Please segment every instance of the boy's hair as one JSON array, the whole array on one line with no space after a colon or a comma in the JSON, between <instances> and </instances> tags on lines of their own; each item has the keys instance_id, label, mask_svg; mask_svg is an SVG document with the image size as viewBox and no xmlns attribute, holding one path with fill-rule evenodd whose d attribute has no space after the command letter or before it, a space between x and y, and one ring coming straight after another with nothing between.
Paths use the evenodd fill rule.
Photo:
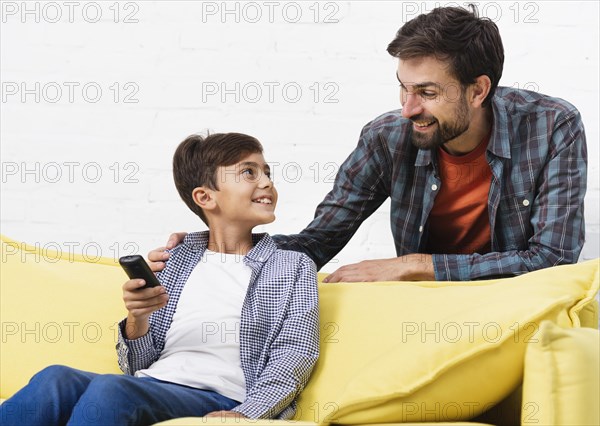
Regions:
<instances>
[{"instance_id":1,"label":"boy's hair","mask_svg":"<svg viewBox=\"0 0 600 426\"><path fill-rule=\"evenodd\" d=\"M207 219L201 207L196 204L192 197L192 192L195 188L203 186L218 191L217 172L218 167L234 165L246 156L255 153L263 153L263 147L255 137L239 133L214 133L204 137L200 135L192 135L188 137L177 147L173 159L173 174L176 188L186 205L208 225Z\"/></svg>"},{"instance_id":2,"label":"boy's hair","mask_svg":"<svg viewBox=\"0 0 600 426\"><path fill-rule=\"evenodd\" d=\"M394 40L389 44L387 50L389 54L400 59L412 59L422 57L433 56L438 60L449 62L449 72L461 83L463 90L470 84L474 83L476 76L487 75L491 81L491 90L482 105L489 105L502 74L504 58L503 44L496 24L488 18L480 18L476 7L470 4L471 11L458 7L437 7L427 14L422 14L411 20L399 29Z\"/></svg>"}]
</instances>

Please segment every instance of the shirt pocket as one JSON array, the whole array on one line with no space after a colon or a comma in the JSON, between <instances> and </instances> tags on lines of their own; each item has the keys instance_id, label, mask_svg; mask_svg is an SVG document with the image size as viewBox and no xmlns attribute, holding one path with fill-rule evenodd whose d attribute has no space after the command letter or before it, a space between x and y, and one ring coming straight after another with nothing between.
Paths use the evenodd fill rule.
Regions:
<instances>
[{"instance_id":1,"label":"shirt pocket","mask_svg":"<svg viewBox=\"0 0 600 426\"><path fill-rule=\"evenodd\" d=\"M533 228L531 222L531 210L533 202L533 193L525 191L522 192L508 193L500 199L498 222L496 226L501 251L514 250L526 250L528 247L528 241L533 234Z\"/></svg>"}]
</instances>

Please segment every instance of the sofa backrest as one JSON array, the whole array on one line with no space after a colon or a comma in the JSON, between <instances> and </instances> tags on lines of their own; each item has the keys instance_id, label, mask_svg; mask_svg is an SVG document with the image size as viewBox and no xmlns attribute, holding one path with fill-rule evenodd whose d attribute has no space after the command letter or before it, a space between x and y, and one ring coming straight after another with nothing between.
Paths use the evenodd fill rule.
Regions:
<instances>
[{"instance_id":1,"label":"sofa backrest","mask_svg":"<svg viewBox=\"0 0 600 426\"><path fill-rule=\"evenodd\" d=\"M106 258L87 258L30 246L2 237L0 280L0 313L2 332L0 346L0 397L7 398L27 383L36 372L49 365L62 364L81 369L101 373L119 373L115 348L117 332L116 324L127 314L122 301L121 287L127 278L115 260Z\"/></svg>"}]
</instances>

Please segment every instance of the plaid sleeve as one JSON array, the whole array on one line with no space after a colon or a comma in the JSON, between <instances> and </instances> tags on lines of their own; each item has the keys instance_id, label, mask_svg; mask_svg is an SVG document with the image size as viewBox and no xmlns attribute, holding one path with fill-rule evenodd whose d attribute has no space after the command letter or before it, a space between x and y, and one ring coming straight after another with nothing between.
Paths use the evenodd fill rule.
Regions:
<instances>
[{"instance_id":1,"label":"plaid sleeve","mask_svg":"<svg viewBox=\"0 0 600 426\"><path fill-rule=\"evenodd\" d=\"M537 187L531 203L531 211L528 222L522 219L520 211L516 210L516 219L498 218L504 223L516 223L510 230L506 225L500 232L520 232L531 235L527 240L528 246L523 250L510 250L485 254L459 255L435 254L433 258L436 280L472 280L491 277L517 275L531 271L552 266L577 262L584 243L585 235L583 207L587 178L587 155L585 134L580 114L575 110L558 118L549 142L551 147L548 156L537 181Z\"/></svg>"},{"instance_id":2,"label":"plaid sleeve","mask_svg":"<svg viewBox=\"0 0 600 426\"><path fill-rule=\"evenodd\" d=\"M371 122L363 128L358 145L340 167L335 179L333 188L318 206L313 220L300 234L288 235L276 235L272 237L281 249L303 252L313 259L319 270L345 246L361 225L388 197L391 189L385 187L385 179L392 167L390 156L385 141L379 137L378 129L371 129Z\"/></svg>"},{"instance_id":3,"label":"plaid sleeve","mask_svg":"<svg viewBox=\"0 0 600 426\"><path fill-rule=\"evenodd\" d=\"M125 339L125 330L126 318L120 322L118 327L119 333L117 347L118 360L119 366L123 373L129 375L133 375L136 371L147 368L159 358L159 353L154 346L150 330L146 335L134 340Z\"/></svg>"},{"instance_id":4,"label":"plaid sleeve","mask_svg":"<svg viewBox=\"0 0 600 426\"><path fill-rule=\"evenodd\" d=\"M305 255L301 255L293 290L287 309L288 313L285 318L280 331L270 347L269 361L254 385L248 392L245 401L232 410L251 418L289 418L295 409L290 406L306 384L319 355L319 331L318 298L316 270L314 263Z\"/></svg>"}]
</instances>

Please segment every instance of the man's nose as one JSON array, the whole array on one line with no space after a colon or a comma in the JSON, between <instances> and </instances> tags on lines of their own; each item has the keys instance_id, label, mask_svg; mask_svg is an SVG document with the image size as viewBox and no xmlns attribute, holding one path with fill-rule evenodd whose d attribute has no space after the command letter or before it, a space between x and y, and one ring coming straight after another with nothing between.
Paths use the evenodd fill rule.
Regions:
<instances>
[{"instance_id":1,"label":"man's nose","mask_svg":"<svg viewBox=\"0 0 600 426\"><path fill-rule=\"evenodd\" d=\"M406 118L410 118L421 113L423 111L421 103L420 96L414 93L412 94L405 94L402 104L402 116Z\"/></svg>"}]
</instances>

